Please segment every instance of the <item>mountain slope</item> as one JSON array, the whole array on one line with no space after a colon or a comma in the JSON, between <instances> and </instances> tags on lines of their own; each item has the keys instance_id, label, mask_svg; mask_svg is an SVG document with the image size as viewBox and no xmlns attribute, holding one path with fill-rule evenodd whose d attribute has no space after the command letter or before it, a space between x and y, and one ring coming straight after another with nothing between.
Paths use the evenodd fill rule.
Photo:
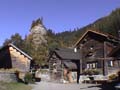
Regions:
<instances>
[{"instance_id":1,"label":"mountain slope","mask_svg":"<svg viewBox=\"0 0 120 90\"><path fill-rule=\"evenodd\" d=\"M62 43L63 42L64 42L64 46L67 47L73 46L73 45L81 36L85 31L86 30L90 29L93 30L97 30L101 32L107 33L112 35L118 37L119 33L118 35L118 31L120 30L120 8L117 8L117 9L113 11L107 16L101 18L97 20L91 24L88 25L82 28L77 29L72 31L67 31L59 33L56 34L56 38L60 39Z\"/></svg>"}]
</instances>

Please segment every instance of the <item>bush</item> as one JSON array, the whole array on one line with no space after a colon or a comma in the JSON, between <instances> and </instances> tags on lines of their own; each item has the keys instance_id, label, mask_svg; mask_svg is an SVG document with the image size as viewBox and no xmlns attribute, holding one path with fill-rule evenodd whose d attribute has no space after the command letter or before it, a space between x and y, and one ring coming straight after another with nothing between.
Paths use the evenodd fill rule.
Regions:
<instances>
[{"instance_id":1,"label":"bush","mask_svg":"<svg viewBox=\"0 0 120 90\"><path fill-rule=\"evenodd\" d=\"M99 74L99 70L93 69L88 69L82 72L84 73L82 74L87 75L98 75Z\"/></svg>"},{"instance_id":2,"label":"bush","mask_svg":"<svg viewBox=\"0 0 120 90\"><path fill-rule=\"evenodd\" d=\"M24 81L26 84L30 83L34 83L33 76L31 73L28 72L25 74Z\"/></svg>"},{"instance_id":3,"label":"bush","mask_svg":"<svg viewBox=\"0 0 120 90\"><path fill-rule=\"evenodd\" d=\"M109 80L116 80L118 76L116 74L113 74L109 75Z\"/></svg>"}]
</instances>

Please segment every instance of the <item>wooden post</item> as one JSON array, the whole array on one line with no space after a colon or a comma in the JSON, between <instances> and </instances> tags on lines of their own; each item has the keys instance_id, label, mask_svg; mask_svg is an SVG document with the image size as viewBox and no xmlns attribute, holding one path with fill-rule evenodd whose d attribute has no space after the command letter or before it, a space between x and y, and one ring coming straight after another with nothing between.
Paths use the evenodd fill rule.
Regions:
<instances>
[{"instance_id":1,"label":"wooden post","mask_svg":"<svg viewBox=\"0 0 120 90\"><path fill-rule=\"evenodd\" d=\"M63 61L61 59L61 80L64 80L64 70Z\"/></svg>"},{"instance_id":2,"label":"wooden post","mask_svg":"<svg viewBox=\"0 0 120 90\"><path fill-rule=\"evenodd\" d=\"M81 43L80 48L80 54L79 52L80 58L78 67L77 74L77 83L79 83L79 79L81 74L82 74L82 47L83 45Z\"/></svg>"},{"instance_id":3,"label":"wooden post","mask_svg":"<svg viewBox=\"0 0 120 90\"><path fill-rule=\"evenodd\" d=\"M77 65L77 83L79 83L80 73L80 60Z\"/></svg>"},{"instance_id":4,"label":"wooden post","mask_svg":"<svg viewBox=\"0 0 120 90\"><path fill-rule=\"evenodd\" d=\"M83 48L82 50L82 45L81 43L80 50L80 74L82 74L82 52Z\"/></svg>"},{"instance_id":5,"label":"wooden post","mask_svg":"<svg viewBox=\"0 0 120 90\"><path fill-rule=\"evenodd\" d=\"M107 75L108 73L108 69L107 71L108 67L107 60L106 61L107 55L107 51L106 42L104 42L104 54L103 67L103 75Z\"/></svg>"}]
</instances>

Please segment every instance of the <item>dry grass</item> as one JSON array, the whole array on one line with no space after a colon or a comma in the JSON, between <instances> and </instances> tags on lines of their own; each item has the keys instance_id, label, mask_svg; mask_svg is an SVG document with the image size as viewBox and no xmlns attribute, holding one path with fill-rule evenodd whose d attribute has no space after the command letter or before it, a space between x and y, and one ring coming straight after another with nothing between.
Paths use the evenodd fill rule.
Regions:
<instances>
[{"instance_id":1,"label":"dry grass","mask_svg":"<svg viewBox=\"0 0 120 90\"><path fill-rule=\"evenodd\" d=\"M12 83L8 83L0 82L0 90L31 90L33 88L31 86L23 84L24 83L18 83L16 82Z\"/></svg>"}]
</instances>

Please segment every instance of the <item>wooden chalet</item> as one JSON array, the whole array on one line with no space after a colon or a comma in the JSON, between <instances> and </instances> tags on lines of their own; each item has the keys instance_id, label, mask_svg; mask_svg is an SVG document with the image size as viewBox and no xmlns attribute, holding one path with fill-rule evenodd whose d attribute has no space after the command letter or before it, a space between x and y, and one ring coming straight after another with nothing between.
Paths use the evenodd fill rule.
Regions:
<instances>
[{"instance_id":1,"label":"wooden chalet","mask_svg":"<svg viewBox=\"0 0 120 90\"><path fill-rule=\"evenodd\" d=\"M117 46L117 47L112 50L108 56L113 58L113 60L109 61L109 65L110 65L112 66L110 67L108 68L110 68L112 69L109 69L109 72L114 72L112 73L119 71L120 71L120 45ZM115 68L112 68L111 67L113 67Z\"/></svg>"},{"instance_id":2,"label":"wooden chalet","mask_svg":"<svg viewBox=\"0 0 120 90\"><path fill-rule=\"evenodd\" d=\"M110 35L106 34L96 31L91 30L87 30L82 36L76 43L74 46L74 48L77 48L75 49L80 50L80 73L82 74L85 70L89 70L94 69L99 71L101 73L99 74L106 75L107 75L111 73L110 71L109 73L109 69L114 69L112 70L116 69L114 68L115 66L109 63L113 60L113 59L109 57L108 58L108 54L113 50L113 48L117 46L119 42L117 38Z\"/></svg>"},{"instance_id":3,"label":"wooden chalet","mask_svg":"<svg viewBox=\"0 0 120 90\"><path fill-rule=\"evenodd\" d=\"M26 72L30 70L31 62L32 62L32 58L21 50L14 45L13 44L9 44L5 46L0 49L0 68L9 69L14 68L22 72Z\"/></svg>"},{"instance_id":4,"label":"wooden chalet","mask_svg":"<svg viewBox=\"0 0 120 90\"><path fill-rule=\"evenodd\" d=\"M79 77L80 71L79 73L80 69L79 71L80 67L80 62L79 62L80 60L79 53L74 51L73 49L64 49L58 48L50 52L49 58L48 61L49 59L49 64L50 74L51 80L59 81L65 79L65 74L68 74L72 72L76 72L77 73L76 78L77 82L79 82ZM71 78L72 79L70 76L69 79Z\"/></svg>"}]
</instances>

